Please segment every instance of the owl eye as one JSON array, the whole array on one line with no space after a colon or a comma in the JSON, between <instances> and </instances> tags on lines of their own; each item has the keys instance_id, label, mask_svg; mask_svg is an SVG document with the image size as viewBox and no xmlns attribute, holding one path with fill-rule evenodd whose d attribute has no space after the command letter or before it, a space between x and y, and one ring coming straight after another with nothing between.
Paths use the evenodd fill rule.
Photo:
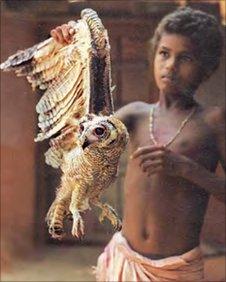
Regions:
<instances>
[{"instance_id":1,"label":"owl eye","mask_svg":"<svg viewBox=\"0 0 226 282\"><path fill-rule=\"evenodd\" d=\"M94 134L98 136L103 136L105 132L105 129L102 127L97 127L96 129L95 127Z\"/></svg>"}]
</instances>

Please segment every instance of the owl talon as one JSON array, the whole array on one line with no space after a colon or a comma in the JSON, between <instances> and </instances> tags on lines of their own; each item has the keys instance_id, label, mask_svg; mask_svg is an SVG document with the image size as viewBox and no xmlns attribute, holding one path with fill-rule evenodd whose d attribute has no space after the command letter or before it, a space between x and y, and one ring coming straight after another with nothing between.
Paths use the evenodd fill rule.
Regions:
<instances>
[{"instance_id":1,"label":"owl talon","mask_svg":"<svg viewBox=\"0 0 226 282\"><path fill-rule=\"evenodd\" d=\"M49 233L51 234L52 238L60 240L64 237L65 234L62 228L54 226L50 226L49 229Z\"/></svg>"},{"instance_id":2,"label":"owl talon","mask_svg":"<svg viewBox=\"0 0 226 282\"><path fill-rule=\"evenodd\" d=\"M76 212L74 213L73 214L73 223L72 230L71 232L73 236L79 238L79 239L83 238L85 233L84 230L84 223L80 214L78 213L80 212Z\"/></svg>"},{"instance_id":3,"label":"owl talon","mask_svg":"<svg viewBox=\"0 0 226 282\"><path fill-rule=\"evenodd\" d=\"M114 224L114 230L116 231L120 231L122 228L122 224L121 220L118 219L116 224Z\"/></svg>"},{"instance_id":4,"label":"owl talon","mask_svg":"<svg viewBox=\"0 0 226 282\"><path fill-rule=\"evenodd\" d=\"M64 205L60 202L56 203L57 202L53 202L49 209L47 214L45 220L49 228L48 230L52 238L60 240L63 238L65 234L63 228L63 220L65 216L65 212L66 213Z\"/></svg>"},{"instance_id":5,"label":"owl talon","mask_svg":"<svg viewBox=\"0 0 226 282\"><path fill-rule=\"evenodd\" d=\"M113 225L114 230L116 231L120 231L122 227L122 223L120 219L116 218L114 218L110 220L112 225Z\"/></svg>"},{"instance_id":6,"label":"owl talon","mask_svg":"<svg viewBox=\"0 0 226 282\"><path fill-rule=\"evenodd\" d=\"M98 218L100 223L102 223L104 219L105 215L103 215L103 212Z\"/></svg>"}]
</instances>

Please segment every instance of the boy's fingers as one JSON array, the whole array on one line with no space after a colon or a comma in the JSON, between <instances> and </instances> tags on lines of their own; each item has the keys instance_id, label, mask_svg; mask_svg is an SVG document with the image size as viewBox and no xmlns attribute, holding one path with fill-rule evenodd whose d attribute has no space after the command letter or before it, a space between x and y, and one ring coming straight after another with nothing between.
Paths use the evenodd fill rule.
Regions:
<instances>
[{"instance_id":1,"label":"boy's fingers","mask_svg":"<svg viewBox=\"0 0 226 282\"><path fill-rule=\"evenodd\" d=\"M55 41L61 44L67 44L71 43L73 35L75 34L75 29L69 25L67 24L62 24L64 25L59 26L54 29L53 28L50 32L51 37L52 36Z\"/></svg>"},{"instance_id":2,"label":"boy's fingers","mask_svg":"<svg viewBox=\"0 0 226 282\"><path fill-rule=\"evenodd\" d=\"M57 40L58 38L57 42L63 44L65 43L64 36L63 38L63 33L61 27L58 27L54 30L56 30Z\"/></svg>"},{"instance_id":3,"label":"boy's fingers","mask_svg":"<svg viewBox=\"0 0 226 282\"><path fill-rule=\"evenodd\" d=\"M149 171L148 174L148 176L150 176L154 174L158 173L162 171L162 167L156 167L158 168L154 168L154 169Z\"/></svg>"},{"instance_id":4,"label":"boy's fingers","mask_svg":"<svg viewBox=\"0 0 226 282\"><path fill-rule=\"evenodd\" d=\"M59 41L58 40L57 34L55 29L54 29L50 31L50 35L52 36L55 41Z\"/></svg>"},{"instance_id":5,"label":"boy's fingers","mask_svg":"<svg viewBox=\"0 0 226 282\"><path fill-rule=\"evenodd\" d=\"M62 31L63 39L68 43L70 43L72 38L71 34L69 33L70 27L67 25L66 24L62 25L62 29L61 27Z\"/></svg>"},{"instance_id":6,"label":"boy's fingers","mask_svg":"<svg viewBox=\"0 0 226 282\"><path fill-rule=\"evenodd\" d=\"M156 151L153 152L149 153L148 153L142 156L141 157L140 165L141 165L147 161L162 160L162 159L164 156L164 151L160 150Z\"/></svg>"},{"instance_id":7,"label":"boy's fingers","mask_svg":"<svg viewBox=\"0 0 226 282\"><path fill-rule=\"evenodd\" d=\"M164 150L164 146L158 145L153 145L151 146L147 146L138 148L131 156L131 157L129 158L134 159L144 154L150 153L158 150Z\"/></svg>"},{"instance_id":8,"label":"boy's fingers","mask_svg":"<svg viewBox=\"0 0 226 282\"><path fill-rule=\"evenodd\" d=\"M74 35L75 33L75 29L71 27L69 27L69 33L70 35Z\"/></svg>"},{"instance_id":9,"label":"boy's fingers","mask_svg":"<svg viewBox=\"0 0 226 282\"><path fill-rule=\"evenodd\" d=\"M148 171L152 171L153 169L162 168L163 166L162 162L158 160L154 161L147 161L142 165L142 169L144 172Z\"/></svg>"}]
</instances>

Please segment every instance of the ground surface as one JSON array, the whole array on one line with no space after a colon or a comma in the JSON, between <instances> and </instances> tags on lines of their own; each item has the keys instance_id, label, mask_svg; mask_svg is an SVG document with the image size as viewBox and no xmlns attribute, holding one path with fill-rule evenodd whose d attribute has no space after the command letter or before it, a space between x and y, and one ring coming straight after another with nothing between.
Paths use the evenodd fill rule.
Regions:
<instances>
[{"instance_id":1,"label":"ground surface","mask_svg":"<svg viewBox=\"0 0 226 282\"><path fill-rule=\"evenodd\" d=\"M41 250L40 249L35 258L24 261L19 261L15 262L13 267L6 273L2 273L1 277L1 281L95 281L94 277L92 274L92 266L95 265L97 257L101 253L102 247L90 247L84 246L80 247L76 246L64 247L60 246L51 246ZM211 257L205 259L205 281L213 281L220 282L225 281L225 256L220 255Z\"/></svg>"}]
</instances>

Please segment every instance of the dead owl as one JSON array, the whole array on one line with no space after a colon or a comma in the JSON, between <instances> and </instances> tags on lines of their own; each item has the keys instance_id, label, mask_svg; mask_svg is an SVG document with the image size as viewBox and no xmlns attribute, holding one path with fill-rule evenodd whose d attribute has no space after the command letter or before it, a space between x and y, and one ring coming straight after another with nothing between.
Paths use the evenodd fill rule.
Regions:
<instances>
[{"instance_id":1,"label":"dead owl","mask_svg":"<svg viewBox=\"0 0 226 282\"><path fill-rule=\"evenodd\" d=\"M116 229L121 229L121 223L114 209L106 203L102 203L100 198L105 189L113 182L116 176L120 157L125 148L128 141L128 133L123 123L114 117L111 81L110 54L110 47L107 32L94 10L86 9L81 12L81 19L68 23L76 30L72 43L66 46L57 43L51 38L23 51L19 51L0 65L2 70L14 70L18 76L25 76L31 84L33 89L42 89L44 93L36 107L39 122L38 123L40 130L35 141L41 141L51 137L49 150L45 153L46 163L62 170L61 183L57 190L55 199L49 209L46 218L50 233L53 238L61 239L64 235L63 224L65 218L71 216L73 221L71 230L73 236L80 237L84 235L84 223L80 213L88 209L93 205L101 208L100 222L106 217Z\"/></svg>"}]
</instances>

